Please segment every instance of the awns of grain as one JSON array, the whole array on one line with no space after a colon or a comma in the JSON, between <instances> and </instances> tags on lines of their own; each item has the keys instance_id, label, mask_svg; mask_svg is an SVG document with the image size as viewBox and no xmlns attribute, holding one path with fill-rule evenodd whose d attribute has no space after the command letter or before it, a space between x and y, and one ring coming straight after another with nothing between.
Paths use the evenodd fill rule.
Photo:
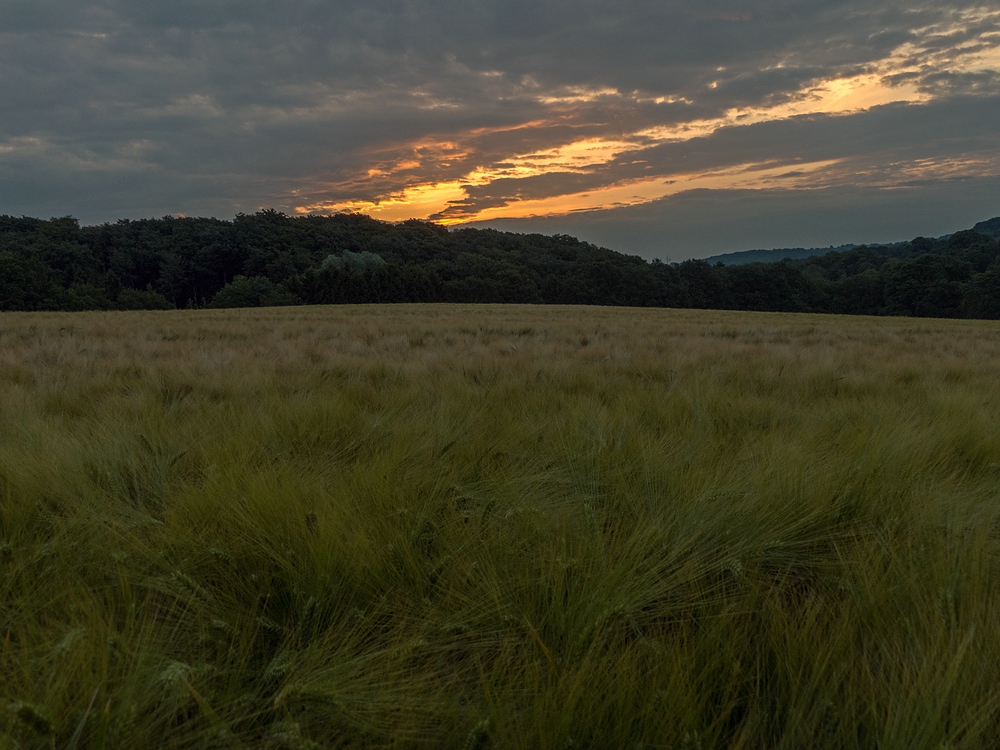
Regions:
<instances>
[{"instance_id":1,"label":"awns of grain","mask_svg":"<svg viewBox=\"0 0 1000 750\"><path fill-rule=\"evenodd\" d=\"M996 425L1000 327L990 323L554 307L397 306L151 313L0 315L0 747L497 748L891 748L992 747L1000 733L1000 637L1000 431Z\"/></svg>"}]
</instances>

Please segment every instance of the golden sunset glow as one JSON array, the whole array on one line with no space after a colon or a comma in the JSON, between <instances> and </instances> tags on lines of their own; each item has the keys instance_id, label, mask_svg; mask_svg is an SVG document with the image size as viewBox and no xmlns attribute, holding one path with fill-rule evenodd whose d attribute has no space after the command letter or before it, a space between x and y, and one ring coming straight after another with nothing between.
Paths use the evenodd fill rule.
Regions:
<instances>
[{"instance_id":1,"label":"golden sunset glow","mask_svg":"<svg viewBox=\"0 0 1000 750\"><path fill-rule=\"evenodd\" d=\"M481 186L503 178L516 179L554 173L579 171L608 164L625 152L635 152L659 144L709 136L722 128L749 125L803 115L848 113L894 102L919 102L928 99L911 84L890 87L879 74L867 74L822 82L800 92L789 101L767 108L727 111L723 117L644 129L630 135L627 139L606 140L598 138L583 139L538 152L513 155L504 162L475 168L461 180L412 186L374 201L349 201L311 204L297 208L298 213L353 211L386 220L429 217L442 212L466 197L464 186ZM548 215L642 203L690 189L701 188L731 189L750 187L792 169L813 171L829 164L824 161L807 167L786 165L750 174L740 168L704 175L660 175L583 192L515 202L511 204L438 219L443 225L502 218ZM440 155L461 153L457 144L415 143L414 152L424 150ZM416 168L420 163L409 159L380 174Z\"/></svg>"},{"instance_id":2,"label":"golden sunset glow","mask_svg":"<svg viewBox=\"0 0 1000 750\"><path fill-rule=\"evenodd\" d=\"M636 148L635 144L627 141L610 141L597 138L593 138L571 143L541 152L515 155L508 160L491 168L478 168L468 176L466 182L475 185L485 184L501 178L520 178L541 175L553 172L567 172L580 171L593 166L606 164L622 153Z\"/></svg>"},{"instance_id":3,"label":"golden sunset glow","mask_svg":"<svg viewBox=\"0 0 1000 750\"><path fill-rule=\"evenodd\" d=\"M337 213L346 212L367 214L377 219L388 221L400 221L415 217L422 218L433 214L448 206L451 201L462 200L466 195L462 182L417 185L389 195L377 201L350 201L313 204L295 209L299 214L318 213Z\"/></svg>"},{"instance_id":4,"label":"golden sunset glow","mask_svg":"<svg viewBox=\"0 0 1000 750\"><path fill-rule=\"evenodd\" d=\"M367 170L366 178L384 180L407 174L407 184L371 197L336 200L315 199L295 208L298 213L356 211L381 219L431 218L448 225L495 219L555 215L640 204L697 188L725 189L796 188L815 187L845 179L836 159L797 163L793 153L779 163L745 164L694 173L667 163L650 164L644 153L658 146L709 138L721 130L803 117L853 115L887 104L923 104L935 97L922 82L929 67L947 74L974 74L1000 70L1000 32L985 32L944 52L938 42L973 24L1000 19L1000 12L980 9L961 13L953 23L927 27L865 71L815 80L760 107L732 107L716 117L683 119L622 131L581 121L579 137L558 136L593 104L633 106L648 102L686 107L695 104L690 98L663 95L652 98L607 87L569 87L534 96L535 101L552 109L550 117L510 126L472 129L399 145L391 157L377 160ZM982 158L889 166L890 173L915 178L931 172L959 176L965 172L983 173ZM517 181L573 175L586 178L590 189L559 189L555 181L544 196L519 190ZM503 137L517 130L543 144L532 150L503 151ZM332 187L339 192L365 188L364 178ZM726 68L718 67L719 78L706 85L717 90L725 84ZM445 179L435 178L435 171L458 168ZM480 205L477 195L492 196ZM605 131L601 135L585 134L596 129ZM491 187L502 184L499 194Z\"/></svg>"},{"instance_id":5,"label":"golden sunset glow","mask_svg":"<svg viewBox=\"0 0 1000 750\"><path fill-rule=\"evenodd\" d=\"M586 211L641 204L693 189L742 189L776 187L795 187L808 181L808 175L835 164L835 160L796 165L793 170L787 165L771 167L758 164L749 164L715 172L679 175L674 175L667 181L660 177L613 185L596 190L541 199L519 201L513 205L501 208L486 208L477 214L477 221L501 218L519 218L556 215L579 211ZM468 219L452 220L445 218L439 223L448 224L464 223Z\"/></svg>"},{"instance_id":6,"label":"golden sunset glow","mask_svg":"<svg viewBox=\"0 0 1000 750\"><path fill-rule=\"evenodd\" d=\"M544 104L565 104L585 102L591 102L605 96L619 96L620 94L617 89L609 88L593 89L589 89L582 87L572 87L557 94L545 95L537 98L538 101Z\"/></svg>"}]
</instances>

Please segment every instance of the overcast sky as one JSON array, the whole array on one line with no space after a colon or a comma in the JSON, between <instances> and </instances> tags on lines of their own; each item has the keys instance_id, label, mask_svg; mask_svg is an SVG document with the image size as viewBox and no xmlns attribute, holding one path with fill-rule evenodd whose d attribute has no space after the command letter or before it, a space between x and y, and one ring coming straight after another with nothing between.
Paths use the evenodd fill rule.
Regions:
<instances>
[{"instance_id":1,"label":"overcast sky","mask_svg":"<svg viewBox=\"0 0 1000 750\"><path fill-rule=\"evenodd\" d=\"M0 215L72 216L88 223L167 215L230 217L267 206L293 214L361 211L383 219L427 218L450 224L473 222L521 231L569 233L619 250L673 260L745 249L895 240L946 233L1000 214L1000 9L995 2L870 2L851 0L0 0Z\"/></svg>"}]
</instances>

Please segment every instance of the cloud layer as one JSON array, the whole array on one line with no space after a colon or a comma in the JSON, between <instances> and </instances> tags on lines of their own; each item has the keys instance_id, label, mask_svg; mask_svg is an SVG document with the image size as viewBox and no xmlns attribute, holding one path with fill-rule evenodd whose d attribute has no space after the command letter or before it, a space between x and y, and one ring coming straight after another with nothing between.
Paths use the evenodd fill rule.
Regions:
<instances>
[{"instance_id":1,"label":"cloud layer","mask_svg":"<svg viewBox=\"0 0 1000 750\"><path fill-rule=\"evenodd\" d=\"M145 0L9 2L0 32L0 213L79 216L85 222L174 213L227 216L269 205L291 213L360 210L385 219L431 218L449 223L489 222L559 231L581 226L608 238L604 244L649 255L680 257L742 248L710 237L719 217L782 195L789 227L828 204L840 227L862 226L865 207L892 205L891 225L926 224L928 197L948 195L947 205L983 204L977 188L1000 174L1000 10L982 2L740 1L608 0L365 0L183 0L167 3ZM667 237L678 220L691 225L688 240L666 251L628 223L660 228L653 235ZM718 216L671 209L708 191ZM782 244L778 230L770 243L764 237L745 246Z\"/></svg>"}]
</instances>

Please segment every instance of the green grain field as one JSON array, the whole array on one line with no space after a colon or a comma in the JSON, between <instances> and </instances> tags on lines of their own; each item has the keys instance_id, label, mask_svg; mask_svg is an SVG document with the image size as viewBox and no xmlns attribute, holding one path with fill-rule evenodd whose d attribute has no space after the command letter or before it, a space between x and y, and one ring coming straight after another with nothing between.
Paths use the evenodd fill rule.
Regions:
<instances>
[{"instance_id":1,"label":"green grain field","mask_svg":"<svg viewBox=\"0 0 1000 750\"><path fill-rule=\"evenodd\" d=\"M989 748L1000 730L1000 323L574 307L402 305L173 312L0 314L0 749L267 748L430 748L575 750L579 748Z\"/></svg>"}]
</instances>

